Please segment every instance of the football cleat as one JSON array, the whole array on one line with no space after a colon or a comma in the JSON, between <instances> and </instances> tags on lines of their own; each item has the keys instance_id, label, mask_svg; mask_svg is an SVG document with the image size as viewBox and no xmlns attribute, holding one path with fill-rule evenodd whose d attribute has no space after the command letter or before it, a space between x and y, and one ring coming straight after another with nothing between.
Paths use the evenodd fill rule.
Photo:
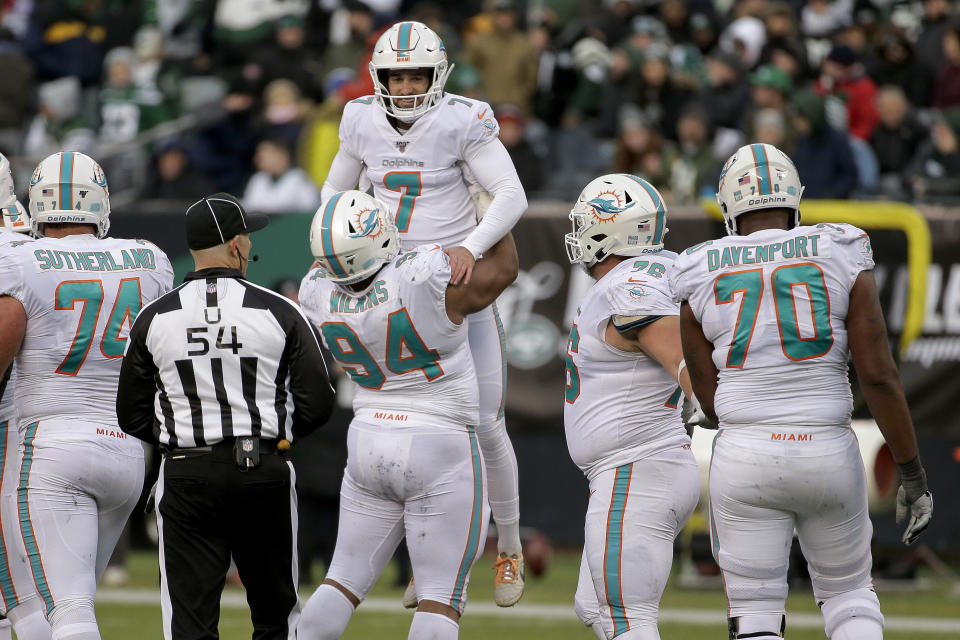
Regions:
<instances>
[{"instance_id":1,"label":"football cleat","mask_svg":"<svg viewBox=\"0 0 960 640\"><path fill-rule=\"evenodd\" d=\"M494 584L494 599L496 604L501 607L509 607L514 605L519 601L523 594L525 582L525 573L523 556L515 554L509 555L501 552L494 564L494 569L496 573Z\"/></svg>"},{"instance_id":2,"label":"football cleat","mask_svg":"<svg viewBox=\"0 0 960 640\"><path fill-rule=\"evenodd\" d=\"M402 599L402 603L405 608L414 609L418 607L418 600L414 580L412 577L406 588Z\"/></svg>"}]
</instances>

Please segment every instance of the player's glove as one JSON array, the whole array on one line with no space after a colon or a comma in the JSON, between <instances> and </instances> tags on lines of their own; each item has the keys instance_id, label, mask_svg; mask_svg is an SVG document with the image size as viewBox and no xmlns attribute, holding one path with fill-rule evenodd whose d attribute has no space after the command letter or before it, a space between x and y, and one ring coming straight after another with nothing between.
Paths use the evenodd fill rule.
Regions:
<instances>
[{"instance_id":1,"label":"player's glove","mask_svg":"<svg viewBox=\"0 0 960 640\"><path fill-rule=\"evenodd\" d=\"M696 426L706 429L714 430L718 429L718 425L707 417L695 396L692 396L685 399L681 412L681 416L688 434L692 436L693 431Z\"/></svg>"},{"instance_id":2,"label":"player's glove","mask_svg":"<svg viewBox=\"0 0 960 640\"><path fill-rule=\"evenodd\" d=\"M152 513L155 509L156 505L156 499L157 481L152 486L149 493L144 505L144 515L148 515Z\"/></svg>"},{"instance_id":3,"label":"player's glove","mask_svg":"<svg viewBox=\"0 0 960 640\"><path fill-rule=\"evenodd\" d=\"M925 473L918 456L911 461L898 466L901 477L901 484L898 490L897 498L896 519L897 524L903 524L906 520L909 510L909 520L902 539L906 545L911 545L917 540L922 532L927 528L932 517L933 501L931 493L928 488Z\"/></svg>"}]
</instances>

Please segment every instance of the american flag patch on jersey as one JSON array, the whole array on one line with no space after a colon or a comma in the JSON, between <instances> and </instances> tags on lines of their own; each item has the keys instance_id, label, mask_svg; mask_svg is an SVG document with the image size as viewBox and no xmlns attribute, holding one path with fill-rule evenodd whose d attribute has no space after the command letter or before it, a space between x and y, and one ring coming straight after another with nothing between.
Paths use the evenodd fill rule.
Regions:
<instances>
[{"instance_id":1,"label":"american flag patch on jersey","mask_svg":"<svg viewBox=\"0 0 960 640\"><path fill-rule=\"evenodd\" d=\"M649 223L641 223L637 225L638 232L639 231L647 231L651 228Z\"/></svg>"},{"instance_id":2,"label":"american flag patch on jersey","mask_svg":"<svg viewBox=\"0 0 960 640\"><path fill-rule=\"evenodd\" d=\"M54 194L54 190L52 189L42 189L41 194L44 197L53 196Z\"/></svg>"},{"instance_id":3,"label":"american flag patch on jersey","mask_svg":"<svg viewBox=\"0 0 960 640\"><path fill-rule=\"evenodd\" d=\"M748 175L744 175L738 179L738 185L742 185L751 183L750 182L750 176Z\"/></svg>"}]
</instances>

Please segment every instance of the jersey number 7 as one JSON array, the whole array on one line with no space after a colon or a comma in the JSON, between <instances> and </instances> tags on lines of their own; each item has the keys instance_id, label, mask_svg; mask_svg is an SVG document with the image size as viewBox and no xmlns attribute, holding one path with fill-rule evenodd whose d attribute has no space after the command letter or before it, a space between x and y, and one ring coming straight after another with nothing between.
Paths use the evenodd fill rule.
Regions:
<instances>
[{"instance_id":1,"label":"jersey number 7","mask_svg":"<svg viewBox=\"0 0 960 640\"><path fill-rule=\"evenodd\" d=\"M775 268L770 277L780 340L783 353L789 360L798 361L820 357L829 352L833 343L829 298L822 270L814 263L803 263ZM741 294L740 305L726 364L726 368L743 368L746 359L764 292L764 280L762 268L722 274L714 281L714 296L716 305L733 303L736 295ZM814 336L806 337L801 335L794 289L804 287L809 299Z\"/></svg>"},{"instance_id":2,"label":"jersey number 7","mask_svg":"<svg viewBox=\"0 0 960 640\"><path fill-rule=\"evenodd\" d=\"M412 172L388 172L383 179L384 185L388 190L401 192L400 202L395 217L395 222L399 232L403 233L407 232L414 209L416 199L421 193L422 189L421 174L417 171Z\"/></svg>"},{"instance_id":3,"label":"jersey number 7","mask_svg":"<svg viewBox=\"0 0 960 640\"><path fill-rule=\"evenodd\" d=\"M55 310L74 310L77 302L83 303L74 339L66 356L56 370L56 374L76 376L86 358L94 337L104 296L102 281L98 280L62 281L55 291ZM102 335L100 345L102 354L108 358L123 357L127 339L118 336L125 322L128 321L132 325L142 306L140 282L138 277L120 280L114 303Z\"/></svg>"}]
</instances>

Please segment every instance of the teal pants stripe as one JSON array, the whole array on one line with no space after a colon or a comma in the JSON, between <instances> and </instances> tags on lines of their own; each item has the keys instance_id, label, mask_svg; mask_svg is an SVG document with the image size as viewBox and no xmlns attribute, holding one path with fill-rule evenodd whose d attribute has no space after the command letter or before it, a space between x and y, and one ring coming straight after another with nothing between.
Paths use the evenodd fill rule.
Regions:
<instances>
[{"instance_id":1,"label":"teal pants stripe","mask_svg":"<svg viewBox=\"0 0 960 640\"><path fill-rule=\"evenodd\" d=\"M39 594L45 603L47 615L54 607L54 601L48 586L39 550L36 541L30 516L27 487L34 449L33 443L38 429L39 422L34 422L28 425L25 436L23 460L21 464L20 479L18 489L18 511L22 536L30 564L32 574Z\"/></svg>"},{"instance_id":2,"label":"teal pants stripe","mask_svg":"<svg viewBox=\"0 0 960 640\"><path fill-rule=\"evenodd\" d=\"M0 529L0 596L2 596L5 611L8 611L20 603L12 580L5 536L1 527ZM5 470L7 449L6 443L8 434L7 432L11 425L8 420L0 423L0 491L2 491L2 482Z\"/></svg>"},{"instance_id":3,"label":"teal pants stripe","mask_svg":"<svg viewBox=\"0 0 960 640\"><path fill-rule=\"evenodd\" d=\"M604 553L604 573L606 596L614 626L614 637L629 630L629 622L626 616L621 587L621 559L623 543L623 521L632 472L632 464L617 466L611 503L608 515L606 541Z\"/></svg>"},{"instance_id":4,"label":"teal pants stripe","mask_svg":"<svg viewBox=\"0 0 960 640\"><path fill-rule=\"evenodd\" d=\"M480 545L480 533L483 524L482 520L484 500L483 489L483 468L474 427L468 425L467 428L470 445L474 485L473 502L466 546L457 575L453 592L451 596L450 604L456 611L460 612L466 581Z\"/></svg>"}]
</instances>

